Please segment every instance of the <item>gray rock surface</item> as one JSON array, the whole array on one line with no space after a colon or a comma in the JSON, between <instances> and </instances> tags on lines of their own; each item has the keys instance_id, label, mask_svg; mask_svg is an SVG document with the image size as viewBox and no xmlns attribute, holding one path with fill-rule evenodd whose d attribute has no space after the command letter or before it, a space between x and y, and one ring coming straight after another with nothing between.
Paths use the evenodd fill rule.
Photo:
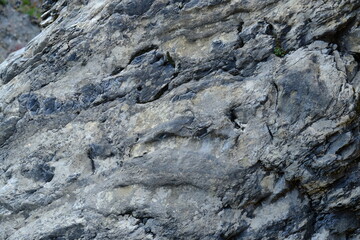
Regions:
<instances>
[{"instance_id":1,"label":"gray rock surface","mask_svg":"<svg viewBox=\"0 0 360 240\"><path fill-rule=\"evenodd\" d=\"M11 53L16 51L26 46L27 43L40 32L40 28L35 24L33 24L29 16L21 13L15 10L11 4L15 4L14 0L8 2L10 3L3 5L0 4L0 63Z\"/></svg>"},{"instance_id":2,"label":"gray rock surface","mask_svg":"<svg viewBox=\"0 0 360 240\"><path fill-rule=\"evenodd\" d=\"M360 107L359 36L360 2L356 0L335 1L287 0L205 0L105 0L69 1L46 1L47 13L43 17L47 27L20 52L16 52L0 65L0 239L212 239L360 239L360 170L359 166L360 148L359 121Z\"/></svg>"}]
</instances>

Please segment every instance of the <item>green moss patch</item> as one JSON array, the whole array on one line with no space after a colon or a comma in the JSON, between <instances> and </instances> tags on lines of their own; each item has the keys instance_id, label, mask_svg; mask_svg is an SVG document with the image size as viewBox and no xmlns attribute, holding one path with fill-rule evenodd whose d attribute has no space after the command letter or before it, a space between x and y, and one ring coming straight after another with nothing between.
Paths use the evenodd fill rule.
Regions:
<instances>
[{"instance_id":1,"label":"green moss patch","mask_svg":"<svg viewBox=\"0 0 360 240\"><path fill-rule=\"evenodd\" d=\"M22 0L22 2L20 6L19 6L17 10L22 13L29 15L30 17L34 17L35 19L40 20L41 14L41 7L37 5L39 5L40 4L33 3L29 0Z\"/></svg>"}]
</instances>

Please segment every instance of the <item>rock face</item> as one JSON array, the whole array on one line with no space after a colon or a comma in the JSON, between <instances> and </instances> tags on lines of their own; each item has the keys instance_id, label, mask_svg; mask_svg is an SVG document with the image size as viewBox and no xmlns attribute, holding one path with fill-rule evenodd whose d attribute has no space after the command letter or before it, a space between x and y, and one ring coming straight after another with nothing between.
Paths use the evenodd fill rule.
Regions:
<instances>
[{"instance_id":1,"label":"rock face","mask_svg":"<svg viewBox=\"0 0 360 240\"><path fill-rule=\"evenodd\" d=\"M16 51L24 47L27 43L29 41L39 33L40 31L39 27L31 22L29 16L22 14L17 11L10 4L0 5L0 63L12 52Z\"/></svg>"},{"instance_id":2,"label":"rock face","mask_svg":"<svg viewBox=\"0 0 360 240\"><path fill-rule=\"evenodd\" d=\"M45 1L51 23L24 50L13 55L0 65L0 239L229 239L360 239L360 167L359 101L360 81L359 63L360 47L360 1L356 0L265 0L107 0L67 1Z\"/></svg>"}]
</instances>

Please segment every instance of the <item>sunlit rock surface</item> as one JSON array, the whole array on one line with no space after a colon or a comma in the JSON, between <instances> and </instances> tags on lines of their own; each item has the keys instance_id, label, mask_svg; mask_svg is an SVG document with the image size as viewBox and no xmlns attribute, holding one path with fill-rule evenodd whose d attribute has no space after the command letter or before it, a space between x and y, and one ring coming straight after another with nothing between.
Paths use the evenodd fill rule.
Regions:
<instances>
[{"instance_id":1,"label":"sunlit rock surface","mask_svg":"<svg viewBox=\"0 0 360 240\"><path fill-rule=\"evenodd\" d=\"M0 65L0 239L207 239L360 239L360 182L359 93L360 75L359 70L360 2L356 0L331 1L291 0L212 0L134 0L112 1L108 0L68 1L45 1L47 14L43 15L43 24L48 26L21 51L12 55Z\"/></svg>"}]
</instances>

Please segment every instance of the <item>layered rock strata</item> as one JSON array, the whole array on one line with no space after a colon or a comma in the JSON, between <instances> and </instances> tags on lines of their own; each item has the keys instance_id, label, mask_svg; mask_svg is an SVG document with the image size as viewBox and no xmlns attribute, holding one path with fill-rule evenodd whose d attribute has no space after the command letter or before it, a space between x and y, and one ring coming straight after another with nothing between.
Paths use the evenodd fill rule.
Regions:
<instances>
[{"instance_id":1,"label":"layered rock strata","mask_svg":"<svg viewBox=\"0 0 360 240\"><path fill-rule=\"evenodd\" d=\"M360 167L359 102L360 2L356 0L299 0L211 0L173 0L71 1L45 1L47 12L43 17L47 27L20 52L14 54L0 65L0 239L290 239L359 239Z\"/></svg>"}]
</instances>

